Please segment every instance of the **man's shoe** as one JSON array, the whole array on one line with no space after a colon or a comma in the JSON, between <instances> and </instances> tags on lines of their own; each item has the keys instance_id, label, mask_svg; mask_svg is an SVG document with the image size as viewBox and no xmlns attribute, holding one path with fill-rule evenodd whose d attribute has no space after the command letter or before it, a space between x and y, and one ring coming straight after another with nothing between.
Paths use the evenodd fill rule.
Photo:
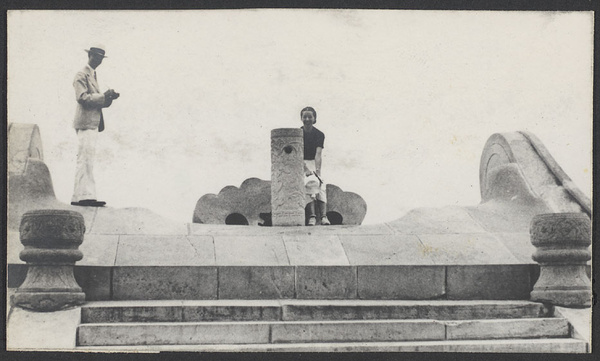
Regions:
<instances>
[{"instance_id":1,"label":"man's shoe","mask_svg":"<svg viewBox=\"0 0 600 361\"><path fill-rule=\"evenodd\" d=\"M331 224L327 217L328 216L323 216L321 219L321 225L325 225L323 226L329 225Z\"/></svg>"},{"instance_id":2,"label":"man's shoe","mask_svg":"<svg viewBox=\"0 0 600 361\"><path fill-rule=\"evenodd\" d=\"M89 199L85 199L87 200L82 200L78 202L71 202L71 205L78 206L98 207L103 207L106 203L106 202Z\"/></svg>"},{"instance_id":3,"label":"man's shoe","mask_svg":"<svg viewBox=\"0 0 600 361\"><path fill-rule=\"evenodd\" d=\"M309 219L308 226L315 226L316 224L316 218L315 216L311 216Z\"/></svg>"}]
</instances>

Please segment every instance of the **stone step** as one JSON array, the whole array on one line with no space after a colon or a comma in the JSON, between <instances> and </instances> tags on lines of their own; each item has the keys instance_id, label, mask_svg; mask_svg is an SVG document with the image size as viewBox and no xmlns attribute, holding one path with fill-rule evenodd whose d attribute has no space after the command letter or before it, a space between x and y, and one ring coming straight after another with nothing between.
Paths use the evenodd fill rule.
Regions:
<instances>
[{"instance_id":1,"label":"stone step","mask_svg":"<svg viewBox=\"0 0 600 361\"><path fill-rule=\"evenodd\" d=\"M449 321L421 320L333 321L221 322L166 322L81 324L78 329L78 345L85 346L136 345L178 345L201 344L248 344L334 342L366 342L468 340L522 338L569 338L569 325L566 319L558 318L540 318L534 319L481 320Z\"/></svg>"},{"instance_id":2,"label":"stone step","mask_svg":"<svg viewBox=\"0 0 600 361\"><path fill-rule=\"evenodd\" d=\"M566 338L545 338L543 339L511 339L489 340L466 340L385 342L294 343L280 344L239 344L171 345L101 346L79 346L76 350L99 352L134 352L138 353L167 351L189 352L481 352L514 353L585 353L589 352L585 341Z\"/></svg>"},{"instance_id":3,"label":"stone step","mask_svg":"<svg viewBox=\"0 0 600 361\"><path fill-rule=\"evenodd\" d=\"M224 300L202 301L170 301L122 301L92 302L82 307L82 323L145 322L197 322L220 321L297 321L342 320L409 319L460 320L510 318L531 318L550 316L550 310L540 303L525 301L405 301L383 300Z\"/></svg>"}]
</instances>

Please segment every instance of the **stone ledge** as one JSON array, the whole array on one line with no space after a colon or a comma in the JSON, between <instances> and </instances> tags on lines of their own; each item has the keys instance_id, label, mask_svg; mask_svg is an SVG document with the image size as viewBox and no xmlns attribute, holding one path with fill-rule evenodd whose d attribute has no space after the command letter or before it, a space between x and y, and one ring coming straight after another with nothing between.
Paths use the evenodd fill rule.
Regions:
<instances>
[{"instance_id":1,"label":"stone ledge","mask_svg":"<svg viewBox=\"0 0 600 361\"><path fill-rule=\"evenodd\" d=\"M81 249L85 257L77 264L89 266L263 266L292 265L297 266L360 265L370 266L381 265L437 265L534 264L531 258L532 246L526 233L424 234L393 234L385 224L376 226L280 227L219 226L201 225L202 232L190 231L188 235L136 234L86 234ZM8 235L7 264L25 264L18 257L23 247L19 239L19 233L10 231Z\"/></svg>"},{"instance_id":2,"label":"stone ledge","mask_svg":"<svg viewBox=\"0 0 600 361\"><path fill-rule=\"evenodd\" d=\"M516 264L514 265L450 265L446 267L447 276L446 283L447 299L483 299L508 300L529 299L529 294L532 288L531 281L531 266Z\"/></svg>"},{"instance_id":3,"label":"stone ledge","mask_svg":"<svg viewBox=\"0 0 600 361\"><path fill-rule=\"evenodd\" d=\"M136 299L142 300L147 299L217 299L217 268L209 266L187 267L142 267L114 267L112 279L112 300Z\"/></svg>"},{"instance_id":4,"label":"stone ledge","mask_svg":"<svg viewBox=\"0 0 600 361\"><path fill-rule=\"evenodd\" d=\"M277 267L267 266L220 266L218 269L218 299L266 299L295 298L295 271L294 267L288 266L281 266Z\"/></svg>"},{"instance_id":5,"label":"stone ledge","mask_svg":"<svg viewBox=\"0 0 600 361\"><path fill-rule=\"evenodd\" d=\"M296 272L296 298L303 299L352 299L357 297L357 274L356 267L348 266L297 266L295 270Z\"/></svg>"},{"instance_id":6,"label":"stone ledge","mask_svg":"<svg viewBox=\"0 0 600 361\"><path fill-rule=\"evenodd\" d=\"M362 299L432 299L445 297L446 291L446 271L444 266L409 266L358 266L358 297Z\"/></svg>"},{"instance_id":7,"label":"stone ledge","mask_svg":"<svg viewBox=\"0 0 600 361\"><path fill-rule=\"evenodd\" d=\"M75 275L86 293L88 301L101 300L139 300L162 299L206 300L215 299L319 299L392 299L509 300L528 300L538 267L534 265L517 265L470 265L398 266L394 265L356 266L157 266L101 267L75 266ZM8 264L8 287L18 287L24 280L28 266Z\"/></svg>"}]
</instances>

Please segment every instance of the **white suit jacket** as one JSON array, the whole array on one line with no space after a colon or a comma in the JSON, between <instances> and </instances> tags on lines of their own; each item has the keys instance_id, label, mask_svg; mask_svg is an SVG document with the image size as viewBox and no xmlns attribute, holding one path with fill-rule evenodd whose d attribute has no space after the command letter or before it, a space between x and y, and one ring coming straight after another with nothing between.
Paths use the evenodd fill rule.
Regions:
<instances>
[{"instance_id":1,"label":"white suit jacket","mask_svg":"<svg viewBox=\"0 0 600 361\"><path fill-rule=\"evenodd\" d=\"M91 67L86 66L76 74L73 84L77 103L76 111L73 125L75 129L97 129L102 118L102 108L110 106L110 102L106 103L104 94L100 92L98 84L94 76L94 71Z\"/></svg>"}]
</instances>

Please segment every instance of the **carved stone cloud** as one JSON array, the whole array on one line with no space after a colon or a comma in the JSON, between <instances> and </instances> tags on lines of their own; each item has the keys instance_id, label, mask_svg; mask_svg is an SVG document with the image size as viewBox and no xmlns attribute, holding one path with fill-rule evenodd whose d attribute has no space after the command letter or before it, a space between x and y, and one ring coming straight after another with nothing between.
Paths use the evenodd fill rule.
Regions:
<instances>
[{"instance_id":1,"label":"carved stone cloud","mask_svg":"<svg viewBox=\"0 0 600 361\"><path fill-rule=\"evenodd\" d=\"M254 225L271 226L271 181L267 181L256 178L249 178L243 182L239 188L234 186L226 186L217 194L206 194L199 199L194 210L193 223L245 225ZM335 185L327 184L328 216L332 224L357 225L361 224L366 214L366 203L360 195L352 192L346 192Z\"/></svg>"}]
</instances>

